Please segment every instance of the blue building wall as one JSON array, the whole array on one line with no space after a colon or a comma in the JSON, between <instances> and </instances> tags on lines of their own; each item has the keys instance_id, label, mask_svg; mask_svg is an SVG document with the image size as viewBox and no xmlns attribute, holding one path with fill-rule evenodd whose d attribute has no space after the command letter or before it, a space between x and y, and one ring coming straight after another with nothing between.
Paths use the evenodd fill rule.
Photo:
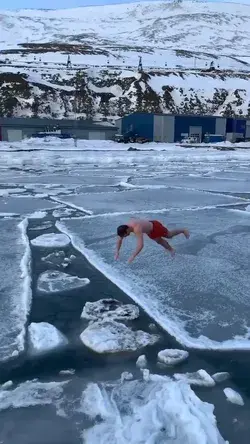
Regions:
<instances>
[{"instance_id":1,"label":"blue building wall","mask_svg":"<svg viewBox=\"0 0 250 444\"><path fill-rule=\"evenodd\" d=\"M240 119L228 118L227 121L226 132L229 133L240 133L244 135L245 137L246 129L246 120L244 119Z\"/></svg>"},{"instance_id":2,"label":"blue building wall","mask_svg":"<svg viewBox=\"0 0 250 444\"><path fill-rule=\"evenodd\" d=\"M192 126L202 127L202 138L204 137L205 133L209 133L213 134L215 133L216 123L216 117L212 117L190 116L176 116L175 119L175 140L173 141L177 142L181 141L181 134L184 133L189 133L189 127Z\"/></svg>"},{"instance_id":3,"label":"blue building wall","mask_svg":"<svg viewBox=\"0 0 250 444\"><path fill-rule=\"evenodd\" d=\"M144 137L150 140L153 140L154 118L154 114L148 113L135 113L123 117L122 122L122 134L124 134L129 131L132 131L140 136L140 137Z\"/></svg>"}]
</instances>

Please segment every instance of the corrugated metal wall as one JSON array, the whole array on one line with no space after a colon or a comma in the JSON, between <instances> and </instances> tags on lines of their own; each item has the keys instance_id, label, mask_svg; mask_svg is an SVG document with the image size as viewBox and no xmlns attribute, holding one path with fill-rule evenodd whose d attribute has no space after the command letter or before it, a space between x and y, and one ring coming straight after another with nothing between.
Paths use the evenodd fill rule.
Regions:
<instances>
[{"instance_id":1,"label":"corrugated metal wall","mask_svg":"<svg viewBox=\"0 0 250 444\"><path fill-rule=\"evenodd\" d=\"M123 117L122 122L122 134L125 134L127 132L132 131L137 134L139 135L137 136L148 138L149 140L153 140L154 117L154 114L148 113L135 113Z\"/></svg>"},{"instance_id":2,"label":"corrugated metal wall","mask_svg":"<svg viewBox=\"0 0 250 444\"><path fill-rule=\"evenodd\" d=\"M174 116L162 115L154 115L154 125L153 140L157 142L161 142L172 143L174 142L175 118Z\"/></svg>"},{"instance_id":3,"label":"corrugated metal wall","mask_svg":"<svg viewBox=\"0 0 250 444\"><path fill-rule=\"evenodd\" d=\"M190 127L202 127L202 137L206 133L214 134L215 132L216 122L216 118L214 117L189 116L176 116L175 119L175 142L180 142L182 138L181 134L184 133L190 134Z\"/></svg>"}]
</instances>

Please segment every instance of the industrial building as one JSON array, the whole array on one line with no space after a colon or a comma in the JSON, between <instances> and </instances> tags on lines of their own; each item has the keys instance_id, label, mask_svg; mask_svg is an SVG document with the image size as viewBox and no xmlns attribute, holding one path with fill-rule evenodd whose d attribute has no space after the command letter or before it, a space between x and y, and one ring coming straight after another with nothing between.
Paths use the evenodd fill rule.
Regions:
<instances>
[{"instance_id":1,"label":"industrial building","mask_svg":"<svg viewBox=\"0 0 250 444\"><path fill-rule=\"evenodd\" d=\"M105 122L96 123L90 120L69 120L65 119L61 120L54 119L32 118L0 118L0 141L7 141L12 142L19 141L25 138L35 137L39 137L39 134L45 134L52 135L63 138L70 137L74 137L78 139L105 140L113 139L115 134L117 133L117 127Z\"/></svg>"},{"instance_id":2,"label":"industrial building","mask_svg":"<svg viewBox=\"0 0 250 444\"><path fill-rule=\"evenodd\" d=\"M233 142L250 138L250 121L242 118L231 118L211 116L182 115L178 115L143 113L134 113L117 120L116 125L119 129L120 133L124 135L129 132L133 132L140 137L144 137L151 141L172 143L176 142L180 142L188 138L193 138L199 143L204 141L209 142L213 141L228 140Z\"/></svg>"}]
</instances>

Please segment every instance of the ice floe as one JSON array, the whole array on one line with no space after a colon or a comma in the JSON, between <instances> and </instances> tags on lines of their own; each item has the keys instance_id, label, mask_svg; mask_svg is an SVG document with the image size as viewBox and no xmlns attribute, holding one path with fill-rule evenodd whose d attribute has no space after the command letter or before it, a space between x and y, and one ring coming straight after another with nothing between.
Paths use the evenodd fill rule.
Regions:
<instances>
[{"instance_id":1,"label":"ice floe","mask_svg":"<svg viewBox=\"0 0 250 444\"><path fill-rule=\"evenodd\" d=\"M126 380L132 380L134 376L133 375L132 373L128 372L123 372L121 375L121 383L122 383Z\"/></svg>"},{"instance_id":2,"label":"ice floe","mask_svg":"<svg viewBox=\"0 0 250 444\"><path fill-rule=\"evenodd\" d=\"M115 299L109 298L111 299L102 299L98 301L94 302L86 302L81 315L81 318L92 320L112 319L121 321L126 320L133 320L139 317L139 309L136 305L132 304L125 304Z\"/></svg>"},{"instance_id":3,"label":"ice floe","mask_svg":"<svg viewBox=\"0 0 250 444\"><path fill-rule=\"evenodd\" d=\"M74 255L70 255L70 257L66 257L66 254L63 252L65 251L58 251L51 253L41 259L41 260L49 264L60 267L61 266L64 268L68 267L76 258L76 256Z\"/></svg>"},{"instance_id":4,"label":"ice floe","mask_svg":"<svg viewBox=\"0 0 250 444\"><path fill-rule=\"evenodd\" d=\"M184 381L190 385L199 386L211 387L215 386L215 381L205 370L201 369L196 372L190 373L182 373L184 374L176 373L174 374L174 378L177 380Z\"/></svg>"},{"instance_id":5,"label":"ice floe","mask_svg":"<svg viewBox=\"0 0 250 444\"><path fill-rule=\"evenodd\" d=\"M1 318L0 341L0 362L5 361L17 356L24 351L25 345L25 327L30 308L31 300L31 284L30 261L30 251L29 242L26 234L27 224L27 219L25 219L19 224L14 220L1 220L0 241L0 267L1 295L0 314Z\"/></svg>"},{"instance_id":6,"label":"ice floe","mask_svg":"<svg viewBox=\"0 0 250 444\"><path fill-rule=\"evenodd\" d=\"M85 346L98 353L112 353L134 351L138 350L147 346L155 344L159 340L159 336L147 333L139 330L135 331L123 324L115 321L107 320L94 322L85 329L80 336L81 340Z\"/></svg>"},{"instance_id":7,"label":"ice floe","mask_svg":"<svg viewBox=\"0 0 250 444\"><path fill-rule=\"evenodd\" d=\"M56 382L48 382L44 383L34 380L22 383L12 390L0 390L0 411L10 408L20 408L33 406L40 405L49 405L53 402L55 402L62 396L63 392L63 386L68 383L68 381Z\"/></svg>"},{"instance_id":8,"label":"ice floe","mask_svg":"<svg viewBox=\"0 0 250 444\"><path fill-rule=\"evenodd\" d=\"M13 386L13 381L9 380L10 381L7 381L3 384L1 385L0 389L3 390L7 390Z\"/></svg>"},{"instance_id":9,"label":"ice floe","mask_svg":"<svg viewBox=\"0 0 250 444\"><path fill-rule=\"evenodd\" d=\"M188 352L184 350L172 349L167 349L160 351L158 354L158 361L168 366L179 364L188 358L189 354Z\"/></svg>"},{"instance_id":10,"label":"ice floe","mask_svg":"<svg viewBox=\"0 0 250 444\"><path fill-rule=\"evenodd\" d=\"M75 369L64 369L66 370L61 370L59 373L59 375L71 375L75 374Z\"/></svg>"},{"instance_id":11,"label":"ice floe","mask_svg":"<svg viewBox=\"0 0 250 444\"><path fill-rule=\"evenodd\" d=\"M244 405L244 401L241 395L236 391L231 388L226 388L223 390L226 397L229 402L242 406Z\"/></svg>"},{"instance_id":12,"label":"ice floe","mask_svg":"<svg viewBox=\"0 0 250 444\"><path fill-rule=\"evenodd\" d=\"M68 217L69 217L76 213L76 210L71 208L59 208L53 211L53 215L55 218Z\"/></svg>"},{"instance_id":13,"label":"ice floe","mask_svg":"<svg viewBox=\"0 0 250 444\"><path fill-rule=\"evenodd\" d=\"M37 211L29 215L29 219L44 219L42 218L46 217L47 213L43 211Z\"/></svg>"},{"instance_id":14,"label":"ice floe","mask_svg":"<svg viewBox=\"0 0 250 444\"><path fill-rule=\"evenodd\" d=\"M132 444L148 443L153 444L173 443L180 444L226 444L218 430L214 410L214 406L200 400L189 386L182 382L169 381L163 378L156 381L140 381L136 380L120 382L111 388L104 383L99 385L94 383L89 384L83 393L81 403L81 411L93 421L93 425L83 431L83 440L85 444L109 444L111 439L113 444L127 443Z\"/></svg>"},{"instance_id":15,"label":"ice floe","mask_svg":"<svg viewBox=\"0 0 250 444\"><path fill-rule=\"evenodd\" d=\"M54 270L52 271L45 271L38 277L37 286L38 291L45 293L56 293L61 292L68 291L85 287L91 281L87 278L81 278L64 273L59 271Z\"/></svg>"},{"instance_id":16,"label":"ice floe","mask_svg":"<svg viewBox=\"0 0 250 444\"><path fill-rule=\"evenodd\" d=\"M46 322L42 322L38 323L31 323L28 328L28 341L29 347L28 351L31 356L34 356L42 354L53 351L59 348L66 346L68 342L67 338L54 326Z\"/></svg>"},{"instance_id":17,"label":"ice floe","mask_svg":"<svg viewBox=\"0 0 250 444\"><path fill-rule=\"evenodd\" d=\"M144 369L146 369L147 365L147 360L146 355L143 355L139 356L136 362L136 366L139 368Z\"/></svg>"},{"instance_id":18,"label":"ice floe","mask_svg":"<svg viewBox=\"0 0 250 444\"><path fill-rule=\"evenodd\" d=\"M50 233L48 234L44 234L35 238L31 240L31 244L34 246L39 247L53 248L64 247L68 246L70 244L70 240L68 236L64 234L58 233Z\"/></svg>"},{"instance_id":19,"label":"ice floe","mask_svg":"<svg viewBox=\"0 0 250 444\"><path fill-rule=\"evenodd\" d=\"M216 383L219 383L224 381L230 378L230 374L227 372L219 372L214 374L213 373L212 377Z\"/></svg>"},{"instance_id":20,"label":"ice floe","mask_svg":"<svg viewBox=\"0 0 250 444\"><path fill-rule=\"evenodd\" d=\"M33 231L40 230L46 230L52 227L53 225L53 223L49 221L45 221L44 223L37 225L33 227L29 227L29 230Z\"/></svg>"}]
</instances>

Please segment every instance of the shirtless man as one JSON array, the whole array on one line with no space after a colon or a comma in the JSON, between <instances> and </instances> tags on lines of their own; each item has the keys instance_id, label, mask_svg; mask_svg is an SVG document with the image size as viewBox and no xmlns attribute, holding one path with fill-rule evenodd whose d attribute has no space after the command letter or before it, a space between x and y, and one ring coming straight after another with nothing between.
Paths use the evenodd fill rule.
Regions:
<instances>
[{"instance_id":1,"label":"shirtless man","mask_svg":"<svg viewBox=\"0 0 250 444\"><path fill-rule=\"evenodd\" d=\"M190 235L188 229L181 229L169 230L158 221L156 220L146 220L132 219L125 225L120 225L117 229L117 233L118 237L116 249L115 259L117 260L119 256L119 251L122 245L123 239L133 233L137 236L137 246L135 251L127 262L131 263L140 252L143 248L144 244L143 239L143 235L146 234L150 238L170 252L172 256L175 254L175 250L171 246L164 238L170 239L180 234L184 234L187 239Z\"/></svg>"}]
</instances>

